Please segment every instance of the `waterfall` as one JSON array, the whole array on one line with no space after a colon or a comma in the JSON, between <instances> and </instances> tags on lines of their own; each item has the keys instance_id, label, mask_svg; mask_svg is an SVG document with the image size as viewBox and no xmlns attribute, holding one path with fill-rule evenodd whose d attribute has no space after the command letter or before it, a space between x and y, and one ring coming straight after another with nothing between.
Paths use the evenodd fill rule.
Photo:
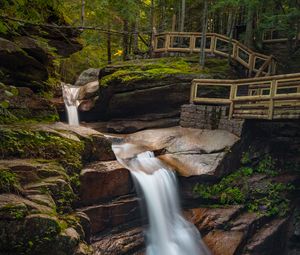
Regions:
<instances>
[{"instance_id":1,"label":"waterfall","mask_svg":"<svg viewBox=\"0 0 300 255\"><path fill-rule=\"evenodd\" d=\"M65 105L67 112L69 126L70 125L78 126L79 124L78 110L77 107L78 98L80 87L77 87L65 84L62 84L63 97Z\"/></svg>"},{"instance_id":2,"label":"waterfall","mask_svg":"<svg viewBox=\"0 0 300 255\"><path fill-rule=\"evenodd\" d=\"M134 155L136 152L134 145L128 144L113 145L113 150L119 162L131 172L137 186L137 190L141 190L142 196L145 200L149 224L146 234L147 245L146 252L147 255L209 255L210 253L203 242L201 241L201 237L197 229L182 216L181 210L179 204L179 198L177 188L177 182L175 173L162 163L159 159L155 157L153 152L147 151Z\"/></svg>"}]
</instances>

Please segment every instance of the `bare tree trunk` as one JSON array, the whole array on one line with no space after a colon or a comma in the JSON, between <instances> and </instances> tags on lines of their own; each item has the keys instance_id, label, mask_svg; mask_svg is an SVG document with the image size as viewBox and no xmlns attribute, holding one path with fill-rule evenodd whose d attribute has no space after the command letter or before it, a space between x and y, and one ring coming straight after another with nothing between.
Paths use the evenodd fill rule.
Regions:
<instances>
[{"instance_id":1,"label":"bare tree trunk","mask_svg":"<svg viewBox=\"0 0 300 255\"><path fill-rule=\"evenodd\" d=\"M151 58L153 55L153 50L154 44L153 46L154 38L154 6L155 8L154 4L154 0L151 0L150 16L150 20L151 32L149 40L150 41L149 44L150 45L149 52Z\"/></svg>"},{"instance_id":2,"label":"bare tree trunk","mask_svg":"<svg viewBox=\"0 0 300 255\"><path fill-rule=\"evenodd\" d=\"M245 41L245 45L249 47L249 48L253 48L253 42L254 32L253 25L255 10L252 6L250 6L248 7L247 18L246 24Z\"/></svg>"},{"instance_id":3,"label":"bare tree trunk","mask_svg":"<svg viewBox=\"0 0 300 255\"><path fill-rule=\"evenodd\" d=\"M181 19L180 28L180 32L183 32L184 31L185 19L185 13L186 1L184 0L182 0L181 11Z\"/></svg>"},{"instance_id":4,"label":"bare tree trunk","mask_svg":"<svg viewBox=\"0 0 300 255\"><path fill-rule=\"evenodd\" d=\"M81 26L84 27L85 23L85 0L81 0Z\"/></svg>"},{"instance_id":5,"label":"bare tree trunk","mask_svg":"<svg viewBox=\"0 0 300 255\"><path fill-rule=\"evenodd\" d=\"M128 21L126 20L124 20L124 27L123 31L124 29L123 42L123 61L129 60L128 59L128 45L129 37L128 30L129 32Z\"/></svg>"},{"instance_id":6,"label":"bare tree trunk","mask_svg":"<svg viewBox=\"0 0 300 255\"><path fill-rule=\"evenodd\" d=\"M137 15L137 17L135 21L134 29L133 42L133 52L134 54L138 54L139 52L138 40L139 24L139 15Z\"/></svg>"},{"instance_id":7,"label":"bare tree trunk","mask_svg":"<svg viewBox=\"0 0 300 255\"><path fill-rule=\"evenodd\" d=\"M112 62L111 45L111 38L110 27L111 29L110 21L108 21L108 26L107 41L107 60L108 64L111 64Z\"/></svg>"},{"instance_id":8,"label":"bare tree trunk","mask_svg":"<svg viewBox=\"0 0 300 255\"><path fill-rule=\"evenodd\" d=\"M172 21L172 32L175 32L176 28L176 14L173 14Z\"/></svg>"},{"instance_id":9,"label":"bare tree trunk","mask_svg":"<svg viewBox=\"0 0 300 255\"><path fill-rule=\"evenodd\" d=\"M202 68L204 68L205 64L205 52L206 40L206 36L208 20L208 1L206 0L204 0L204 12L202 24L202 28L201 45L200 56L199 63Z\"/></svg>"}]
</instances>

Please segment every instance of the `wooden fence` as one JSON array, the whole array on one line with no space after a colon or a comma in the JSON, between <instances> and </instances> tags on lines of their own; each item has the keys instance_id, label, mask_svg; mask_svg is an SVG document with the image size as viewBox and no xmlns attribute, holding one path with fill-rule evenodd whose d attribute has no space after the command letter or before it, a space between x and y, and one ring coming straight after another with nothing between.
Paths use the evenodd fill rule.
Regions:
<instances>
[{"instance_id":1,"label":"wooden fence","mask_svg":"<svg viewBox=\"0 0 300 255\"><path fill-rule=\"evenodd\" d=\"M230 57L238 62L249 70L249 78L255 74L255 77L272 75L276 73L276 68L277 64L275 59L273 56L269 56L255 52L239 42L238 41L222 35L214 33L208 33L207 36L205 48L205 52L213 54L217 54L226 57ZM183 53L199 53L201 46L201 33L181 32L168 32L164 33L156 34L154 38L154 53L161 53L176 52Z\"/></svg>"},{"instance_id":2,"label":"wooden fence","mask_svg":"<svg viewBox=\"0 0 300 255\"><path fill-rule=\"evenodd\" d=\"M273 29L268 29L270 30L265 30L263 33L262 39L263 43L283 43L288 41L289 40L287 35L287 31L283 30ZM298 33L299 34L292 39L294 40L300 40L300 33Z\"/></svg>"},{"instance_id":3,"label":"wooden fence","mask_svg":"<svg viewBox=\"0 0 300 255\"><path fill-rule=\"evenodd\" d=\"M191 103L210 104L225 104L229 105L229 118L252 119L300 119L300 73L296 73L294 74L281 75L237 80L194 79L192 83L190 99Z\"/></svg>"}]
</instances>

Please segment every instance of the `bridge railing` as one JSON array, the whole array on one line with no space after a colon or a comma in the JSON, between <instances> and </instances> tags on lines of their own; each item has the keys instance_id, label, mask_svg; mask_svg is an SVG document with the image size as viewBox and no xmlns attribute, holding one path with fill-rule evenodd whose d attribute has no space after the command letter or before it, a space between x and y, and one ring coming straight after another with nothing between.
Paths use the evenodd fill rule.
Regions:
<instances>
[{"instance_id":1,"label":"bridge railing","mask_svg":"<svg viewBox=\"0 0 300 255\"><path fill-rule=\"evenodd\" d=\"M283 30L275 29L270 29L263 31L263 35L262 38L263 43L279 43L286 42L289 40L287 35L287 31ZM292 39L294 40L300 40L300 33L298 33L299 34Z\"/></svg>"},{"instance_id":2,"label":"bridge railing","mask_svg":"<svg viewBox=\"0 0 300 255\"><path fill-rule=\"evenodd\" d=\"M290 119L300 118L300 73L295 74L281 75L238 80L225 80L197 79L193 80L191 90L191 95L190 99L191 103L225 105L229 105L229 118L256 119L275 119L292 118Z\"/></svg>"},{"instance_id":3,"label":"bridge railing","mask_svg":"<svg viewBox=\"0 0 300 255\"><path fill-rule=\"evenodd\" d=\"M242 65L249 70L249 77L255 72L255 76L268 76L276 73L276 61L273 56L269 56L255 52L236 40L216 33L208 33L206 36L205 52L213 54L217 54L226 57L230 56ZM199 53L201 46L201 33L181 32L168 32L164 33L156 34L154 40L154 52L157 53L171 52L188 53Z\"/></svg>"}]
</instances>

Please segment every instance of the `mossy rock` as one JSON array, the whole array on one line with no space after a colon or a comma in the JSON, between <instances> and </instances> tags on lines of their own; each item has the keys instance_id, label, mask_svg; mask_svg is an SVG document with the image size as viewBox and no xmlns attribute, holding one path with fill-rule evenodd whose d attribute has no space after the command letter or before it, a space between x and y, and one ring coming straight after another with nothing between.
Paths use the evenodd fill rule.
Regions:
<instances>
[{"instance_id":1,"label":"mossy rock","mask_svg":"<svg viewBox=\"0 0 300 255\"><path fill-rule=\"evenodd\" d=\"M156 80L162 79L166 77L174 75L201 74L205 74L213 76L217 75L221 77L231 75L230 67L227 60L221 59L207 59L206 68L201 68L197 61L197 59L193 57L187 58L166 58L143 60L138 60L130 61L123 63L117 63L112 66L107 66L107 70L109 70L109 74L104 76L100 81L100 86L108 86L115 83L127 84L143 80L143 81Z\"/></svg>"}]
</instances>

